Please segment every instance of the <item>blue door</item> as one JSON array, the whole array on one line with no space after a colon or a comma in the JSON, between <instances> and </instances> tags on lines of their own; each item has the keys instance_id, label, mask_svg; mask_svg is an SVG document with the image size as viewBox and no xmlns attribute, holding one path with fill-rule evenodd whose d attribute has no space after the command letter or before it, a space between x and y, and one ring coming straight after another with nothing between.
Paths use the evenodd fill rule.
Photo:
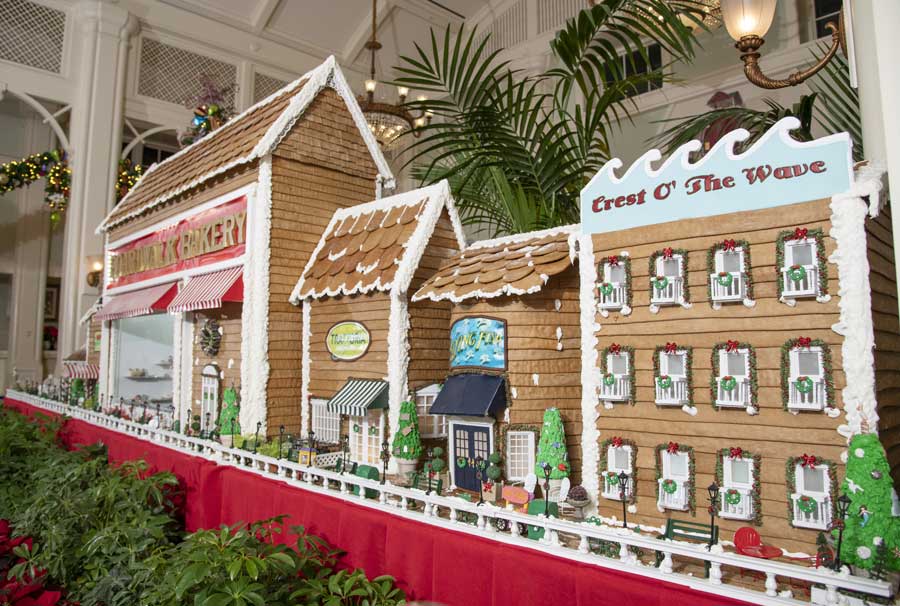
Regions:
<instances>
[{"instance_id":1,"label":"blue door","mask_svg":"<svg viewBox=\"0 0 900 606\"><path fill-rule=\"evenodd\" d=\"M479 488L475 465L476 457L481 457L486 465L489 454L490 443L489 428L480 426L455 424L453 435L453 459L455 484L458 488L477 492Z\"/></svg>"}]
</instances>

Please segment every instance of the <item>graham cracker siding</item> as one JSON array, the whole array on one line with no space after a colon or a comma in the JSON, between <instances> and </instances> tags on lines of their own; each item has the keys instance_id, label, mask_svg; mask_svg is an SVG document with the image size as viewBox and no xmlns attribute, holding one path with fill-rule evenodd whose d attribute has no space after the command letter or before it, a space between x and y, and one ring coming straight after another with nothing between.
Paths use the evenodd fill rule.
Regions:
<instances>
[{"instance_id":1,"label":"graham cracker siding","mask_svg":"<svg viewBox=\"0 0 900 606\"><path fill-rule=\"evenodd\" d=\"M95 335L99 335L102 329L102 322L94 317L92 317L89 324L87 343L87 362L90 364L100 365L101 352L95 349Z\"/></svg>"},{"instance_id":2,"label":"graham cracker siding","mask_svg":"<svg viewBox=\"0 0 900 606\"><path fill-rule=\"evenodd\" d=\"M220 380L219 404L221 408L221 398L225 388L234 386L240 394L241 376L241 365L242 303L225 302L221 308L200 311L193 313L194 333L194 341L192 345L192 362L194 366L192 375L191 402L192 415L200 414L200 405L202 378L201 373L206 364L215 364L224 374L224 378ZM216 356L210 356L203 352L200 341L200 333L207 319L215 319L222 329L219 351ZM243 428L246 434L248 428Z\"/></svg>"},{"instance_id":3,"label":"graham cracker siding","mask_svg":"<svg viewBox=\"0 0 900 606\"><path fill-rule=\"evenodd\" d=\"M509 405L509 419L511 424L542 425L544 411L551 407L559 407L564 423L569 458L573 471L572 484L580 483L582 422L581 417L581 375L579 284L578 269L577 265L552 278L542 290L533 294L521 296L504 296L456 305L452 309L451 323L464 317L483 315L505 319L507 323L508 378L510 386L516 393ZM562 350L557 349L557 326L562 330ZM554 302L558 300L561 304L558 312ZM539 381L535 385L534 374Z\"/></svg>"},{"instance_id":4,"label":"graham cracker siding","mask_svg":"<svg viewBox=\"0 0 900 606\"><path fill-rule=\"evenodd\" d=\"M673 441L694 448L696 469L695 488L699 520L708 504L705 488L713 481L717 450L734 446L762 456L761 469L762 526L758 529L765 542L789 549L813 552L817 531L790 527L787 518L786 459L806 453L837 462L839 480L844 474L839 460L846 443L836 430L842 419L833 419L821 412L788 413L783 409L781 393L781 346L792 337L805 336L822 339L830 345L834 367L835 406L842 409L841 390L845 384L840 350L842 338L830 329L839 320L837 266L828 264L830 303L819 303L812 299L800 299L794 308L777 301L776 239L780 231L801 227L830 229L828 199L782 207L664 224L593 236L597 260L628 250L631 260L634 310L628 317L612 311L609 318L595 317L602 328L597 334L600 351L614 342L635 347L636 405L617 405L611 410L601 410L598 425L602 440L615 436L634 440L637 445L637 523L660 527L668 516L689 517L687 513L656 510L655 446ZM749 342L757 352L759 414L751 417L742 409L715 410L711 402L711 354L713 346L728 339ZM708 295L707 248L730 237L750 241L756 306L750 309L739 303L724 304L718 311L712 309ZM653 349L668 342L693 347L693 396L698 415L690 416L677 407L656 407L652 358ZM663 307L657 315L649 312L648 256L667 246L689 250L688 280L693 308ZM621 515L621 503L600 497L599 504L602 515ZM725 538L748 522L719 520ZM835 241L826 235L826 257L835 250Z\"/></svg>"}]
</instances>

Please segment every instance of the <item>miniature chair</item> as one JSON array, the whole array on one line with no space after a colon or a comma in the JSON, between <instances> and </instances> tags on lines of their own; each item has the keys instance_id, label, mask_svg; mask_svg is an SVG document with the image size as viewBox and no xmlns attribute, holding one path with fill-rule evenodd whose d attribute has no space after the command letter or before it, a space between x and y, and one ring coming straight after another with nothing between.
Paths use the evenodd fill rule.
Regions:
<instances>
[{"instance_id":1,"label":"miniature chair","mask_svg":"<svg viewBox=\"0 0 900 606\"><path fill-rule=\"evenodd\" d=\"M755 529L748 527L741 527L735 532L733 541L737 552L743 555L766 559L771 559L783 556L783 550L773 546L762 544L759 533Z\"/></svg>"},{"instance_id":2,"label":"miniature chair","mask_svg":"<svg viewBox=\"0 0 900 606\"><path fill-rule=\"evenodd\" d=\"M556 500L559 503L563 503L566 501L571 485L570 481L568 477L561 479L560 490L558 496Z\"/></svg>"},{"instance_id":3,"label":"miniature chair","mask_svg":"<svg viewBox=\"0 0 900 606\"><path fill-rule=\"evenodd\" d=\"M534 497L535 489L537 482L537 476L533 472L526 475L524 482L524 488L530 495L533 500Z\"/></svg>"}]
</instances>

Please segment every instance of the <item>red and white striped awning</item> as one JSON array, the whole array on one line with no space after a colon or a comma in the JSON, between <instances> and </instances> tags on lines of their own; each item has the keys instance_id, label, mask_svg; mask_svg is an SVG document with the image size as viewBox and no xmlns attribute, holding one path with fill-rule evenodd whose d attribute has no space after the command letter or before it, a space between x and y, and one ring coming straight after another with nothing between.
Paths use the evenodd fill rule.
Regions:
<instances>
[{"instance_id":1,"label":"red and white striped awning","mask_svg":"<svg viewBox=\"0 0 900 606\"><path fill-rule=\"evenodd\" d=\"M101 309L96 315L97 320L113 320L144 315L166 310L176 293L176 286L174 282L163 284L133 291L112 297L105 301Z\"/></svg>"},{"instance_id":2,"label":"red and white striped awning","mask_svg":"<svg viewBox=\"0 0 900 606\"><path fill-rule=\"evenodd\" d=\"M206 309L218 308L222 306L223 301L243 302L243 266L238 266L227 269L192 277L183 285L177 295L168 307L169 313L175 313Z\"/></svg>"},{"instance_id":3,"label":"red and white striped awning","mask_svg":"<svg viewBox=\"0 0 900 606\"><path fill-rule=\"evenodd\" d=\"M64 361L63 364L66 376L69 378L78 379L93 379L95 380L99 378L99 365L89 363L82 361Z\"/></svg>"}]
</instances>

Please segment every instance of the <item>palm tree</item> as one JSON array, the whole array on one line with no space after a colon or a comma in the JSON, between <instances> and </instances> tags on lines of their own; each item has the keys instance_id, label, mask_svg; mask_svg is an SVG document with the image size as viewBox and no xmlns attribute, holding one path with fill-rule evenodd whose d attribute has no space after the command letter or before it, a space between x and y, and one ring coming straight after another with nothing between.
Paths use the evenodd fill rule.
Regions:
<instances>
[{"instance_id":1,"label":"palm tree","mask_svg":"<svg viewBox=\"0 0 900 606\"><path fill-rule=\"evenodd\" d=\"M434 99L410 102L410 109L434 115L434 121L417 129L419 139L407 139L414 175L425 184L448 178L464 222L476 224L498 236L578 222L579 191L610 157L609 133L627 122L636 107L633 95L650 84L670 79L664 66L639 75L639 65L650 66L649 47L658 43L674 62L692 60L697 46L693 28L703 27L703 5L693 0L597 0L594 7L582 11L559 31L549 46L558 66L537 76L523 76L497 57L501 51L487 52L487 38L461 27L455 33L448 27L440 41L433 30L429 47L416 46L416 57L401 56L396 84L431 93Z\"/></svg>"}]
</instances>

